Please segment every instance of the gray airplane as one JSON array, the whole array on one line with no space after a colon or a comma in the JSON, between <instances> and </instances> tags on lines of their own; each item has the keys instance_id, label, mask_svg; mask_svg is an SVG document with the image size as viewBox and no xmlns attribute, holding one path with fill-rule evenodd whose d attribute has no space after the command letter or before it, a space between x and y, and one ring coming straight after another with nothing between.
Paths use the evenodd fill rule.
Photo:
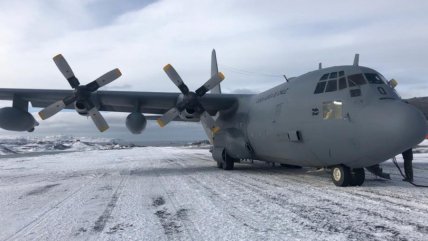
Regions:
<instances>
[{"instance_id":1,"label":"gray airplane","mask_svg":"<svg viewBox=\"0 0 428 241\"><path fill-rule=\"evenodd\" d=\"M225 77L218 70L216 56L213 50L211 68L211 77L205 84L195 91L190 91L172 65L165 65L164 70L173 83L179 88L181 93L114 91L98 91L98 89L120 77L121 73L118 69L114 69L86 85L81 84L62 55L54 56L54 62L74 90L20 89L0 89L0 100L13 100L12 107L0 108L0 128L12 131L34 131L38 123L28 111L29 102L35 107L45 108L39 112L41 119L46 119L65 109L74 109L81 115L90 117L101 132L110 128L99 111L130 112L126 120L126 125L131 133L140 134L145 128L147 120L155 118L161 127L172 121L200 121L204 128L212 145L212 155L219 168L230 170L234 168L234 163L244 159L253 159L293 166L322 167L330 168L333 182L338 186L351 186L362 185L365 179L364 168L383 162L415 146L423 140L427 132L428 99L424 97L405 100L401 99L394 89L396 81L388 81L378 72L370 68L359 66L357 54L352 65L348 65L322 68L320 63L319 69L288 80L284 83L259 94L221 94L220 83Z\"/></svg>"}]
</instances>

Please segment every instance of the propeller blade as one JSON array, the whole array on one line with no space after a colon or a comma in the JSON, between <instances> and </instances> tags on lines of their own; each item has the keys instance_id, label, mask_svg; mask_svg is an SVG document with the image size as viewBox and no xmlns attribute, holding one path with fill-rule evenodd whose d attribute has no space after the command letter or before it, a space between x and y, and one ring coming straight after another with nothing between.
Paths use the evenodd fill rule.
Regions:
<instances>
[{"instance_id":1,"label":"propeller blade","mask_svg":"<svg viewBox=\"0 0 428 241\"><path fill-rule=\"evenodd\" d=\"M93 92L117 79L118 78L122 75L121 71L117 68L115 69L110 71L106 73L100 77L90 83L86 85L87 89L91 92Z\"/></svg>"},{"instance_id":2,"label":"propeller blade","mask_svg":"<svg viewBox=\"0 0 428 241\"><path fill-rule=\"evenodd\" d=\"M164 115L157 119L157 123L158 123L160 127L163 127L176 118L180 114L179 110L175 107L173 107L173 108L166 112Z\"/></svg>"},{"instance_id":3,"label":"propeller blade","mask_svg":"<svg viewBox=\"0 0 428 241\"><path fill-rule=\"evenodd\" d=\"M45 120L51 117L65 108L66 106L63 100L60 100L48 106L42 110L38 113L41 119L44 120Z\"/></svg>"},{"instance_id":4,"label":"propeller blade","mask_svg":"<svg viewBox=\"0 0 428 241\"><path fill-rule=\"evenodd\" d=\"M88 111L88 115L90 116L94 123L97 127L100 132L103 132L110 128L109 127L109 126L104 118L101 114L96 107L94 107Z\"/></svg>"},{"instance_id":5,"label":"propeller blade","mask_svg":"<svg viewBox=\"0 0 428 241\"><path fill-rule=\"evenodd\" d=\"M180 90L185 96L189 91L188 87L185 84L179 75L173 67L169 64L167 64L163 69L172 81Z\"/></svg>"},{"instance_id":6,"label":"propeller blade","mask_svg":"<svg viewBox=\"0 0 428 241\"><path fill-rule=\"evenodd\" d=\"M218 73L212 76L205 84L195 91L196 94L201 97L202 96L204 95L210 90L219 84L221 84L219 83L225 79L225 78L224 74L222 72L218 72Z\"/></svg>"},{"instance_id":7,"label":"propeller blade","mask_svg":"<svg viewBox=\"0 0 428 241\"><path fill-rule=\"evenodd\" d=\"M56 65L63 75L68 81L71 87L74 88L78 87L81 84L75 76L71 68L65 59L61 54L59 54L53 58L54 61Z\"/></svg>"},{"instance_id":8,"label":"propeller blade","mask_svg":"<svg viewBox=\"0 0 428 241\"><path fill-rule=\"evenodd\" d=\"M62 110L68 105L72 103L76 100L75 96L69 96L61 100L60 100L48 106L39 112L39 115L42 120L43 120L47 119L51 117Z\"/></svg>"},{"instance_id":9,"label":"propeller blade","mask_svg":"<svg viewBox=\"0 0 428 241\"><path fill-rule=\"evenodd\" d=\"M201 114L200 118L201 122L207 127L210 129L213 134L215 134L221 129L215 125L215 121L211 115L207 112L205 111Z\"/></svg>"}]
</instances>

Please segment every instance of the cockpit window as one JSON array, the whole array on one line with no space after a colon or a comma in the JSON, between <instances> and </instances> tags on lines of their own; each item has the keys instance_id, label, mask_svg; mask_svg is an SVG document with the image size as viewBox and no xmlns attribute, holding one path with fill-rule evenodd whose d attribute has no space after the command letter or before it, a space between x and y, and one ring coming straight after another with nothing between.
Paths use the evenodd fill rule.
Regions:
<instances>
[{"instance_id":1,"label":"cockpit window","mask_svg":"<svg viewBox=\"0 0 428 241\"><path fill-rule=\"evenodd\" d=\"M332 92L337 90L337 80L335 79L336 80L331 80L327 82L327 86L325 92Z\"/></svg>"},{"instance_id":2,"label":"cockpit window","mask_svg":"<svg viewBox=\"0 0 428 241\"><path fill-rule=\"evenodd\" d=\"M357 86L366 84L366 82L362 74L356 74L352 75L349 75L348 78L349 87Z\"/></svg>"},{"instance_id":3,"label":"cockpit window","mask_svg":"<svg viewBox=\"0 0 428 241\"><path fill-rule=\"evenodd\" d=\"M315 89L314 94L317 94L327 92L333 92L335 91L344 89L348 87L346 80L345 72L344 71L340 71L338 72L334 72L323 74L318 83ZM361 85L366 83L366 81L363 76L364 75L360 74L354 78L356 82L352 82L356 84L353 84L349 83L349 87L357 85ZM337 78L339 75L339 83L337 79Z\"/></svg>"},{"instance_id":4,"label":"cockpit window","mask_svg":"<svg viewBox=\"0 0 428 241\"><path fill-rule=\"evenodd\" d=\"M320 78L320 81L325 80L327 80L329 75L329 73L325 74Z\"/></svg>"},{"instance_id":5,"label":"cockpit window","mask_svg":"<svg viewBox=\"0 0 428 241\"><path fill-rule=\"evenodd\" d=\"M325 80L324 82L320 82L318 83L314 92L314 94L316 94L323 93L326 85L326 84Z\"/></svg>"},{"instance_id":6,"label":"cockpit window","mask_svg":"<svg viewBox=\"0 0 428 241\"><path fill-rule=\"evenodd\" d=\"M366 78L370 84L384 84L384 83L380 77L376 74L372 73L366 73L364 74Z\"/></svg>"}]
</instances>

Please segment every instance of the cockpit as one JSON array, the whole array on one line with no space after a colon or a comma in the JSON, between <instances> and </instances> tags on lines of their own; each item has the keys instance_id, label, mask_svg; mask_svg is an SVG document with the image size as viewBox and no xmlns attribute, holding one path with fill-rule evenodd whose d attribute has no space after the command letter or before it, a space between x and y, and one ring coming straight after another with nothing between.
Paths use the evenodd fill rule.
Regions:
<instances>
[{"instance_id":1,"label":"cockpit","mask_svg":"<svg viewBox=\"0 0 428 241\"><path fill-rule=\"evenodd\" d=\"M337 72L333 72L322 75L317 84L315 89L314 94L318 94L339 91L345 89L349 87L361 86L367 84L375 84L373 85L382 84L386 84L382 77L375 73L367 73L361 74L361 73L349 75L346 76L344 71ZM353 89L355 90L351 90L351 95L352 97L361 95L361 92L357 89Z\"/></svg>"}]
</instances>

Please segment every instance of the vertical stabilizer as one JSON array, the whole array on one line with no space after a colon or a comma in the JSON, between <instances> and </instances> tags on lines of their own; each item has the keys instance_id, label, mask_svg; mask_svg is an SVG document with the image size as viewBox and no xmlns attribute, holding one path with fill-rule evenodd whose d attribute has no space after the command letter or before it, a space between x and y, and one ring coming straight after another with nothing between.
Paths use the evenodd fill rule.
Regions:
<instances>
[{"instance_id":1,"label":"vertical stabilizer","mask_svg":"<svg viewBox=\"0 0 428 241\"><path fill-rule=\"evenodd\" d=\"M355 54L353 65L356 66L360 65L359 64L359 54L357 54L359 53Z\"/></svg>"},{"instance_id":2,"label":"vertical stabilizer","mask_svg":"<svg viewBox=\"0 0 428 241\"><path fill-rule=\"evenodd\" d=\"M211 76L216 75L218 72L218 67L217 62L216 53L215 49L212 50L211 63ZM217 94L221 94L221 88L219 83L218 85L213 88L212 89L210 93Z\"/></svg>"}]
</instances>

